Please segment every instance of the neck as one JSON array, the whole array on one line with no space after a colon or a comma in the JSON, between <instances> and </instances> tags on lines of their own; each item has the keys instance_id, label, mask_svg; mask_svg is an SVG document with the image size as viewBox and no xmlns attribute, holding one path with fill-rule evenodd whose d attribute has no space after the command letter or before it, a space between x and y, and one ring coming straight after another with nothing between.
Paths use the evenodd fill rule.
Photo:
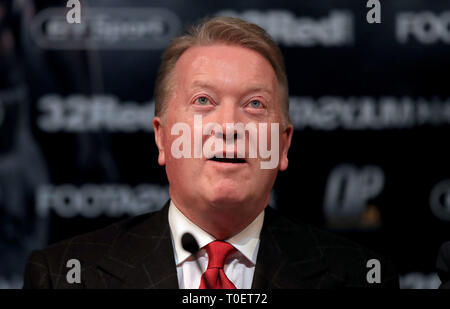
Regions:
<instances>
[{"instance_id":1,"label":"neck","mask_svg":"<svg viewBox=\"0 0 450 309\"><path fill-rule=\"evenodd\" d=\"M243 230L254 221L257 216L263 211L267 203L261 202L258 204L249 205L249 203L211 203L196 201L186 203L182 203L186 200L181 200L176 197L171 195L171 199L178 209L190 220L199 227L215 238L220 240L224 240L230 238ZM189 205L196 205L196 207L189 207Z\"/></svg>"}]
</instances>

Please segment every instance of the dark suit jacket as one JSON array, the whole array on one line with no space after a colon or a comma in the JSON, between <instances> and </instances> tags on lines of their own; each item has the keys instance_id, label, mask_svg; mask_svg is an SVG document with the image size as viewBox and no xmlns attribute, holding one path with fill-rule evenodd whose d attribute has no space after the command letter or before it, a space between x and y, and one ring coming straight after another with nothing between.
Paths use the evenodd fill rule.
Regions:
<instances>
[{"instance_id":1,"label":"dark suit jacket","mask_svg":"<svg viewBox=\"0 0 450 309\"><path fill-rule=\"evenodd\" d=\"M26 266L23 288L178 288L177 275L168 221L168 201L161 211L142 215L125 220L105 228L58 243L42 250L33 251ZM329 288L352 287L398 287L398 277L391 263L354 243L304 224L295 223L281 216L274 210L267 206L263 226L260 237L261 240L255 270L252 288ZM375 257L381 261L381 283L367 283L366 276L369 270L366 266L367 261ZM65 266L69 259L78 259L81 263L81 283L68 284L65 276L70 269Z\"/></svg>"}]
</instances>

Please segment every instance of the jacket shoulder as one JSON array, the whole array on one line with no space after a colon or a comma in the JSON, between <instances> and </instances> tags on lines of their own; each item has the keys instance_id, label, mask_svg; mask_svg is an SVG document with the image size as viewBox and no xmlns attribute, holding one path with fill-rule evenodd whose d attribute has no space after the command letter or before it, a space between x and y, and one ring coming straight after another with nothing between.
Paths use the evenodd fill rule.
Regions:
<instances>
[{"instance_id":1,"label":"jacket shoulder","mask_svg":"<svg viewBox=\"0 0 450 309\"><path fill-rule=\"evenodd\" d=\"M136 229L148 219L156 213L153 212L125 219L100 229L73 237L53 244L43 249L32 251L29 256L25 267L24 284L23 288L52 288L59 286L59 282L65 279L66 274L69 269L67 265L68 261L75 259L79 261L83 268L82 271L86 271L88 267L92 267L108 253L118 239L124 234L128 232L132 233L134 229Z\"/></svg>"},{"instance_id":2,"label":"jacket shoulder","mask_svg":"<svg viewBox=\"0 0 450 309\"><path fill-rule=\"evenodd\" d=\"M331 275L345 282L347 287L363 287L374 286L398 288L399 284L397 270L391 259L353 241L329 231L298 220L294 220L285 216L274 210L270 210L270 216L276 229L286 232L278 232L280 238L293 240L296 239L299 244L295 249L290 249L293 256L302 256L306 250L310 253L311 258L320 258L323 262ZM381 284L376 285L368 283L367 276L374 267L379 267L381 274Z\"/></svg>"}]
</instances>

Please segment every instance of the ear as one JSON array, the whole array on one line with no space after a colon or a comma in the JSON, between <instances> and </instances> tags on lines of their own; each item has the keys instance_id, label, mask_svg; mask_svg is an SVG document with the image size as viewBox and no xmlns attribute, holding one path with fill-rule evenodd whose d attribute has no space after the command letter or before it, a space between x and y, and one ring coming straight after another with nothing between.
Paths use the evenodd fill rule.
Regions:
<instances>
[{"instance_id":1,"label":"ear","mask_svg":"<svg viewBox=\"0 0 450 309\"><path fill-rule=\"evenodd\" d=\"M159 153L158 158L158 164L162 166L164 166L166 162L165 158L164 145L164 127L162 123L162 121L160 117L154 117L153 121L152 122L154 130L155 136L155 141L158 148Z\"/></svg>"},{"instance_id":2,"label":"ear","mask_svg":"<svg viewBox=\"0 0 450 309\"><path fill-rule=\"evenodd\" d=\"M292 124L289 124L284 130L281 134L280 143L280 159L279 170L282 171L286 170L288 166L288 151L290 147L294 130Z\"/></svg>"}]
</instances>

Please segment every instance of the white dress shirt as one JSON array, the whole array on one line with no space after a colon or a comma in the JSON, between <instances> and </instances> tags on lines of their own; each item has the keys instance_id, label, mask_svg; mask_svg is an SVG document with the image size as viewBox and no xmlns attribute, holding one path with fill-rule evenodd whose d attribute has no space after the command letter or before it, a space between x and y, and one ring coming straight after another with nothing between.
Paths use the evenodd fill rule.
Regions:
<instances>
[{"instance_id":1,"label":"white dress shirt","mask_svg":"<svg viewBox=\"0 0 450 309\"><path fill-rule=\"evenodd\" d=\"M169 208L168 217L171 232L171 236L177 272L179 289L199 289L202 273L206 271L208 263L208 255L206 251L203 247L216 239L196 225L185 216L178 209L171 200ZM229 280L239 289L250 289L252 284L254 271L260 242L259 237L263 223L264 217L264 210L255 219L255 220L242 231L225 241L236 247L237 251L229 255L225 261L224 271ZM197 255L201 269L200 273L197 264L193 255L183 249L181 242L182 235L187 232L191 233L197 241L201 249Z\"/></svg>"}]
</instances>

